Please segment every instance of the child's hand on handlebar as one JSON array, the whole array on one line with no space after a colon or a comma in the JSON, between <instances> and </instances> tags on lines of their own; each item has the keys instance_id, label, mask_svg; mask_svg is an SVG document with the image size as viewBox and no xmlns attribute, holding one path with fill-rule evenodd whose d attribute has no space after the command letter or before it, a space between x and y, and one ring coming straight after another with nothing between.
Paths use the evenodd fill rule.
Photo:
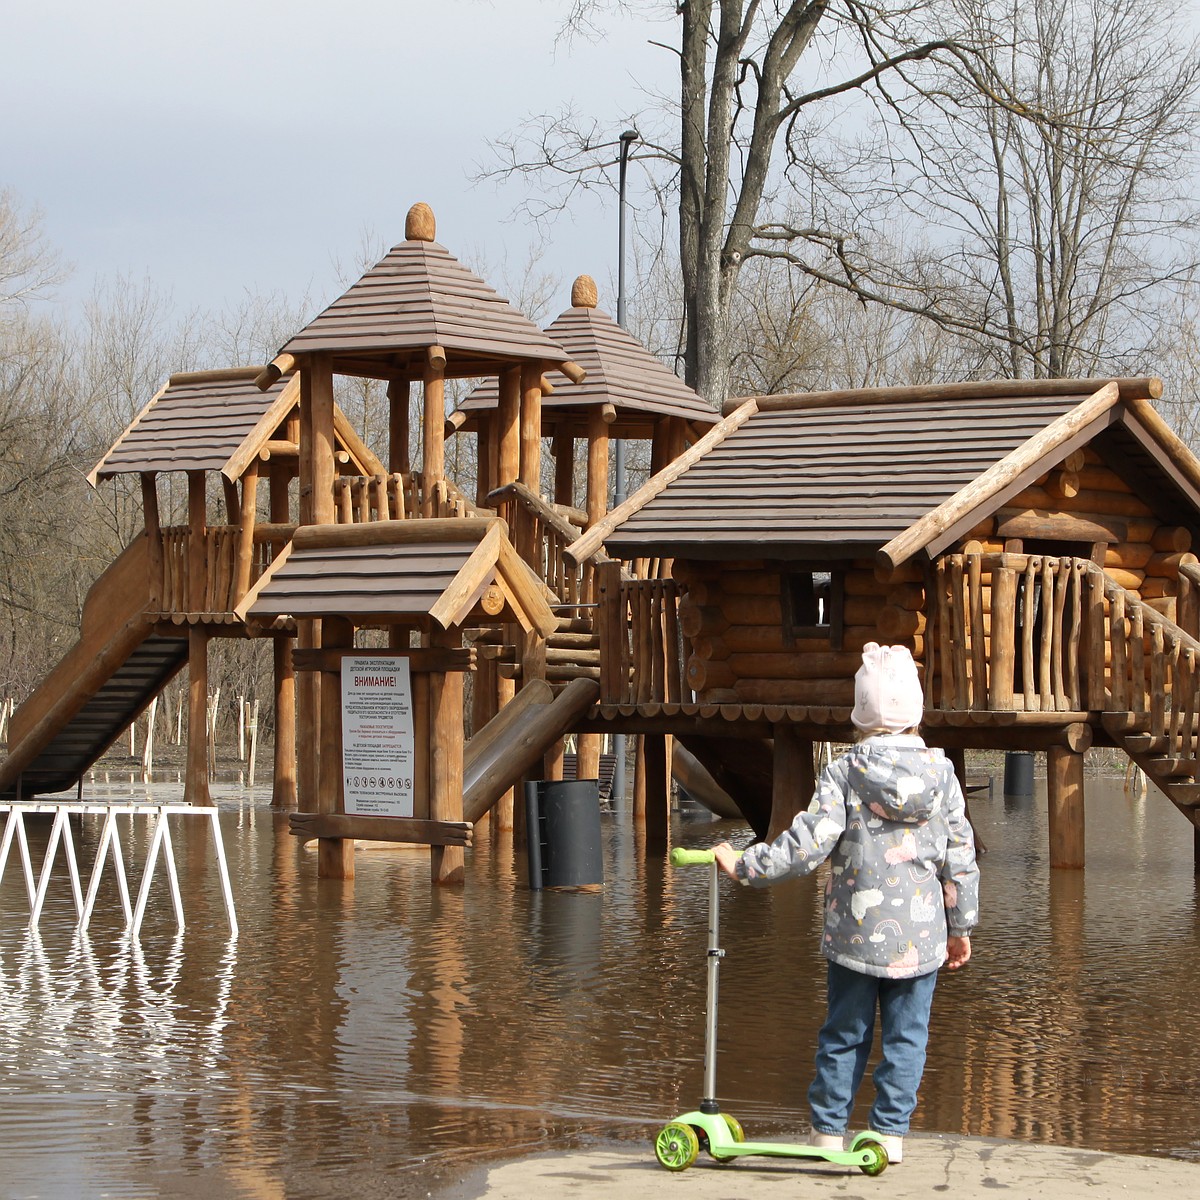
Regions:
<instances>
[{"instance_id":1,"label":"child's hand on handlebar","mask_svg":"<svg viewBox=\"0 0 1200 1200\"><path fill-rule=\"evenodd\" d=\"M740 852L735 850L728 842L722 842L712 848L714 859L723 872L733 879L738 879L736 872L736 864L741 856Z\"/></svg>"}]
</instances>

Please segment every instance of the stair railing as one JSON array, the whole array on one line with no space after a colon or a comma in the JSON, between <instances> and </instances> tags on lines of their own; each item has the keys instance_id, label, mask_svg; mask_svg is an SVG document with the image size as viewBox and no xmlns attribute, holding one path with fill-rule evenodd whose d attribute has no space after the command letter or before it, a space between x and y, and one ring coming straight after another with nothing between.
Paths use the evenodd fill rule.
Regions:
<instances>
[{"instance_id":1,"label":"stair railing","mask_svg":"<svg viewBox=\"0 0 1200 1200\"><path fill-rule=\"evenodd\" d=\"M527 486L519 482L513 482L488 494L487 501L495 506L508 523L514 544L531 550L534 560L530 564L565 606L590 606L595 600L594 578L597 563L609 561L606 555L599 553L591 559L578 563L565 553L566 547L578 539L580 530L563 516L560 511Z\"/></svg>"},{"instance_id":2,"label":"stair railing","mask_svg":"<svg viewBox=\"0 0 1200 1200\"><path fill-rule=\"evenodd\" d=\"M1149 734L1165 742L1166 755L1192 760L1200 705L1200 641L1145 602L1138 595L1123 588L1090 561L1086 565L1092 602L1089 608L1090 672L1099 681L1103 648L1095 649L1103 628L1111 648L1107 676L1109 687L1106 697L1101 685L1089 690L1089 706L1119 713L1145 714Z\"/></svg>"},{"instance_id":3,"label":"stair railing","mask_svg":"<svg viewBox=\"0 0 1200 1200\"><path fill-rule=\"evenodd\" d=\"M600 703L625 704L679 703L691 697L686 676L687 654L680 631L678 614L679 600L686 590L684 584L669 578L634 578L624 571L621 563L612 559L597 566L597 630L600 636Z\"/></svg>"}]
</instances>

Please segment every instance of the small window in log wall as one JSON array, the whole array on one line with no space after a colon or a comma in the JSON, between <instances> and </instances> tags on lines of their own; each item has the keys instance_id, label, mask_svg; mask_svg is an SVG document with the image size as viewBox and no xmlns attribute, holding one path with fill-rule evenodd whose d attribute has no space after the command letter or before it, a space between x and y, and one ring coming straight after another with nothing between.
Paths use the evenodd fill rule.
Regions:
<instances>
[{"instance_id":1,"label":"small window in log wall","mask_svg":"<svg viewBox=\"0 0 1200 1200\"><path fill-rule=\"evenodd\" d=\"M789 566L781 575L784 643L790 645L803 638L828 638L832 649L841 649L843 621L844 573L838 570Z\"/></svg>"}]
</instances>

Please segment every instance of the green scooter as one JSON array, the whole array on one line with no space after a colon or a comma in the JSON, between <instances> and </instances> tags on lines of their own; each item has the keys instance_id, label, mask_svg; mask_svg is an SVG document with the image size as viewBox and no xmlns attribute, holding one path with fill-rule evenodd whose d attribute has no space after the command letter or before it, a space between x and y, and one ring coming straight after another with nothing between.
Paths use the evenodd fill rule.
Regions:
<instances>
[{"instance_id":1,"label":"green scooter","mask_svg":"<svg viewBox=\"0 0 1200 1200\"><path fill-rule=\"evenodd\" d=\"M704 1093L698 1110L684 1113L664 1125L655 1139L655 1154L661 1165L671 1171L683 1171L694 1163L703 1147L716 1162L725 1163L749 1155L821 1160L833 1164L856 1167L868 1175L878 1175L889 1165L886 1150L870 1132L859 1133L847 1150L831 1150L808 1145L746 1141L741 1124L734 1117L720 1111L716 1098L716 1048L719 963L725 952L719 947L719 869L712 851L677 848L670 853L671 866L711 865L709 908Z\"/></svg>"}]
</instances>

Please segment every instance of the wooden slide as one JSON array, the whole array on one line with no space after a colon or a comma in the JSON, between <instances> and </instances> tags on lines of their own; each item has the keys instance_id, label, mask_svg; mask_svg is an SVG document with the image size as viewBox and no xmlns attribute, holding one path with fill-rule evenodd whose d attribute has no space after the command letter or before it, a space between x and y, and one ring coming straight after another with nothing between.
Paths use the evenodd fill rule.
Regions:
<instances>
[{"instance_id":1,"label":"wooden slide","mask_svg":"<svg viewBox=\"0 0 1200 1200\"><path fill-rule=\"evenodd\" d=\"M549 684L542 680L530 680L466 746L463 765L464 819L470 823L479 820L509 788L517 784L542 757L555 741L571 731L599 697L599 684L593 680L581 678L572 681L555 697Z\"/></svg>"},{"instance_id":2,"label":"wooden slide","mask_svg":"<svg viewBox=\"0 0 1200 1200\"><path fill-rule=\"evenodd\" d=\"M187 661L187 637L182 627L179 637L159 637L145 614L149 600L146 537L139 536L94 584L85 601L79 640L11 717L7 758L0 765L0 796L27 798L72 788Z\"/></svg>"}]
</instances>

